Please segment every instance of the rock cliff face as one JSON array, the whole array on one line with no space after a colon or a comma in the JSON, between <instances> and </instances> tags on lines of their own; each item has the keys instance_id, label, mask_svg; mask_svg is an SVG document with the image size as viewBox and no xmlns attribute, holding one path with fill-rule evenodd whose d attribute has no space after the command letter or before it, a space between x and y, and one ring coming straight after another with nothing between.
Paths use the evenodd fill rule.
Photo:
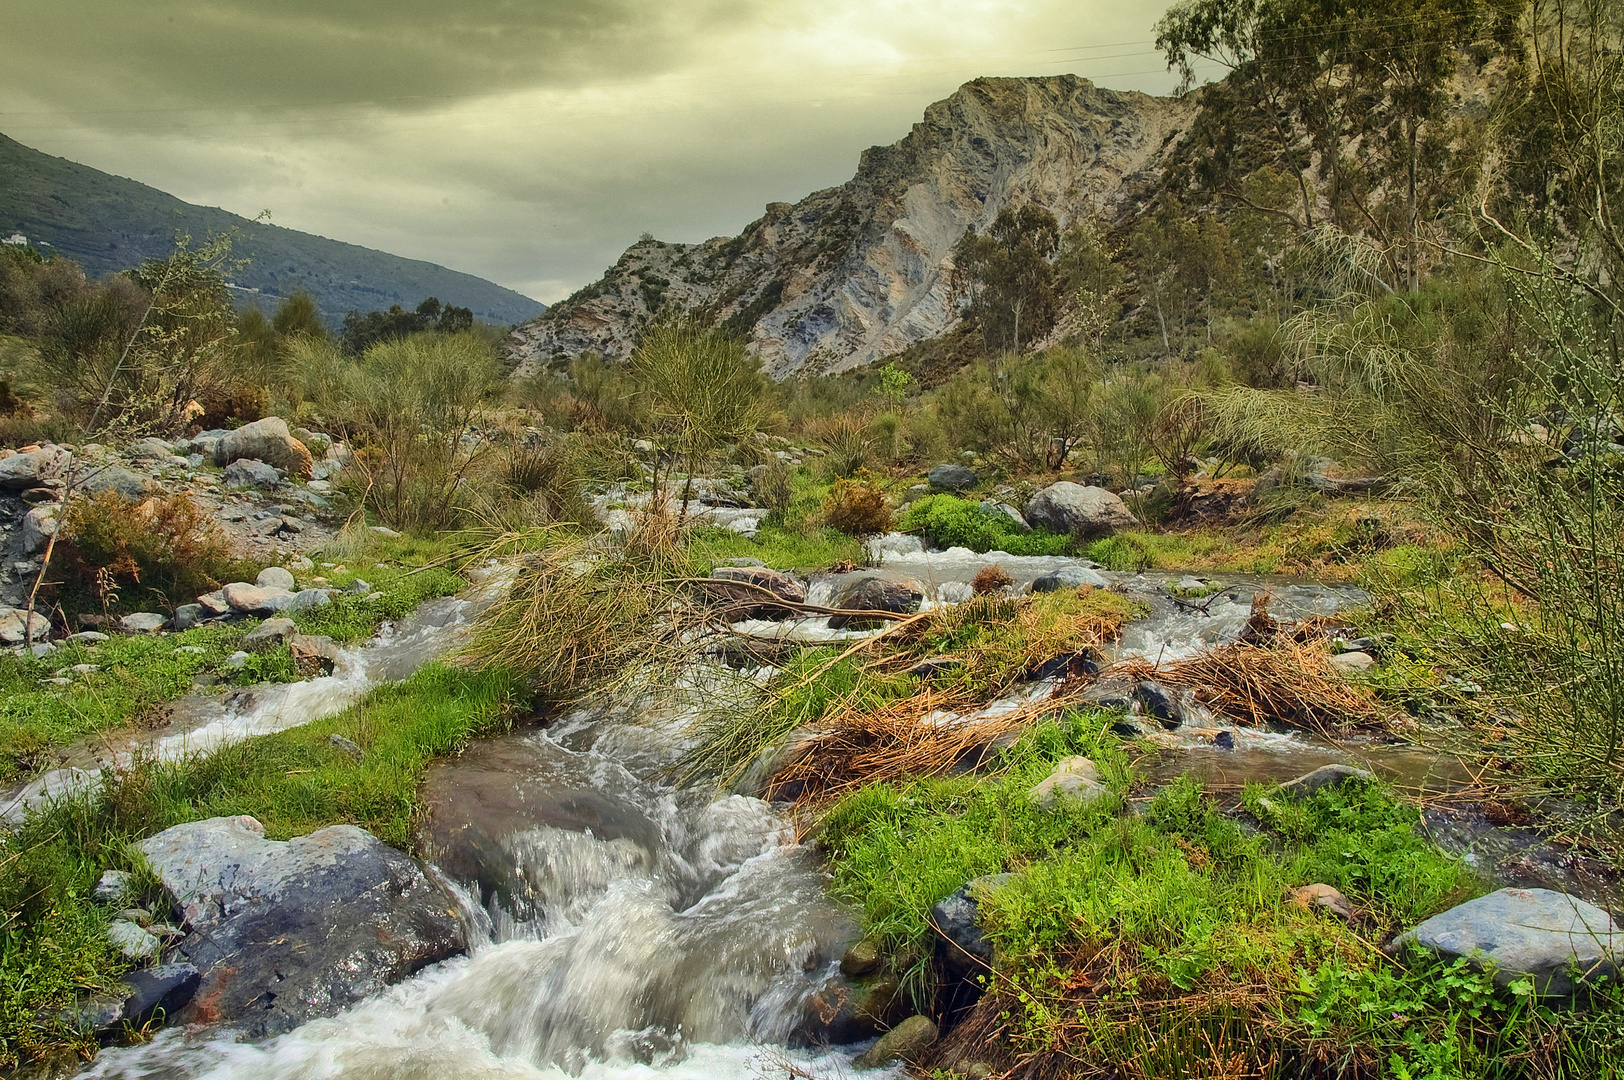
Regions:
<instances>
[{"instance_id":1,"label":"rock cliff face","mask_svg":"<svg viewBox=\"0 0 1624 1080\"><path fill-rule=\"evenodd\" d=\"M1081 213L1120 214L1136 180L1153 176L1191 124L1195 102L1104 90L1074 75L1027 79L979 79L931 106L909 135L893 145L866 150L851 182L810 195L794 206L776 202L740 235L687 246L645 239L629 249L603 279L515 330L508 344L524 375L591 350L616 358L627 356L639 331L664 307L702 310L746 335L770 376L781 379L803 370L839 371L871 362L946 331L958 320L959 295L952 280L952 249L968 228L985 229L1004 206L1035 202L1052 210L1064 222Z\"/></svg>"}]
</instances>

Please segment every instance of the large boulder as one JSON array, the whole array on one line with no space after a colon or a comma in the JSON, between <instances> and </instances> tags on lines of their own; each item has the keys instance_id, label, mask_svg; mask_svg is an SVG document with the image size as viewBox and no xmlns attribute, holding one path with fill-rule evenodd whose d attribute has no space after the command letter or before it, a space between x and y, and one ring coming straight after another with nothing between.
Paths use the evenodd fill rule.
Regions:
<instances>
[{"instance_id":1,"label":"large boulder","mask_svg":"<svg viewBox=\"0 0 1624 1080\"><path fill-rule=\"evenodd\" d=\"M225 585L219 592L229 610L241 614L265 616L274 615L291 607L295 602L295 594L285 589L267 588L237 582ZM199 601L208 606L210 597L199 597Z\"/></svg>"},{"instance_id":2,"label":"large boulder","mask_svg":"<svg viewBox=\"0 0 1624 1080\"><path fill-rule=\"evenodd\" d=\"M1101 488L1060 481L1038 492L1026 505L1024 517L1034 527L1047 529L1058 533L1103 536L1120 529L1135 527L1140 523L1116 494Z\"/></svg>"},{"instance_id":3,"label":"large boulder","mask_svg":"<svg viewBox=\"0 0 1624 1080\"><path fill-rule=\"evenodd\" d=\"M880 611L898 614L905 614L917 611L923 600L923 591L912 583L894 581L875 576L863 576L842 586L836 596L832 606L847 612L864 611ZM877 625L883 620L867 619L860 616L843 614L830 617L828 624L832 629L859 628Z\"/></svg>"},{"instance_id":4,"label":"large boulder","mask_svg":"<svg viewBox=\"0 0 1624 1080\"><path fill-rule=\"evenodd\" d=\"M109 464L93 466L86 469L78 484L80 490L91 495L114 492L128 500L138 501L146 497L153 487L152 481L122 466Z\"/></svg>"},{"instance_id":5,"label":"large boulder","mask_svg":"<svg viewBox=\"0 0 1624 1080\"><path fill-rule=\"evenodd\" d=\"M283 1033L315 1017L332 1015L431 964L465 951L466 944L448 896L425 876L416 863L355 826L335 825L286 842L267 841L257 820L242 815L174 826L138 845L151 867L183 911L188 933L177 948L201 974L194 997L173 1019L183 1023L229 1023L253 1039Z\"/></svg>"},{"instance_id":6,"label":"large boulder","mask_svg":"<svg viewBox=\"0 0 1624 1080\"><path fill-rule=\"evenodd\" d=\"M1110 582L1099 571L1086 566L1076 565L1063 567L1034 579L1030 590L1035 593L1075 590L1085 586L1093 588L1107 588Z\"/></svg>"},{"instance_id":7,"label":"large boulder","mask_svg":"<svg viewBox=\"0 0 1624 1080\"><path fill-rule=\"evenodd\" d=\"M44 549L56 533L60 503L50 503L31 508L24 516L20 531L20 538L22 550L25 555L32 555Z\"/></svg>"},{"instance_id":8,"label":"large boulder","mask_svg":"<svg viewBox=\"0 0 1624 1080\"><path fill-rule=\"evenodd\" d=\"M978 478L974 471L962 465L950 463L936 466L928 471L925 477L934 491L958 491L974 486Z\"/></svg>"},{"instance_id":9,"label":"large boulder","mask_svg":"<svg viewBox=\"0 0 1624 1080\"><path fill-rule=\"evenodd\" d=\"M781 619L794 614L796 609L772 602L774 598L793 604L805 603L805 589L799 581L790 575L762 566L718 566L713 569L704 588L705 600L719 609L719 614L731 621L743 619Z\"/></svg>"},{"instance_id":10,"label":"large boulder","mask_svg":"<svg viewBox=\"0 0 1624 1080\"><path fill-rule=\"evenodd\" d=\"M27 628L31 625L33 630L32 637L34 641L45 641L50 635L51 625L48 618L37 612L29 613L22 609L0 607L0 644L11 645L23 644L27 637Z\"/></svg>"},{"instance_id":11,"label":"large boulder","mask_svg":"<svg viewBox=\"0 0 1624 1080\"><path fill-rule=\"evenodd\" d=\"M229 432L219 439L214 448L214 459L217 466L225 467L238 460L254 459L275 467L292 476L302 479L310 479L313 461L309 450L290 433L286 424L281 418L267 417Z\"/></svg>"},{"instance_id":12,"label":"large boulder","mask_svg":"<svg viewBox=\"0 0 1624 1080\"><path fill-rule=\"evenodd\" d=\"M40 486L42 482L48 479L63 477L67 472L72 459L71 454L65 449L51 444L25 452L17 453L0 460L0 489L19 491Z\"/></svg>"},{"instance_id":13,"label":"large boulder","mask_svg":"<svg viewBox=\"0 0 1624 1080\"><path fill-rule=\"evenodd\" d=\"M275 467L256 459L240 459L229 464L225 470L226 486L233 488L255 488L263 490L270 490L281 484L283 474Z\"/></svg>"},{"instance_id":14,"label":"large boulder","mask_svg":"<svg viewBox=\"0 0 1624 1080\"><path fill-rule=\"evenodd\" d=\"M930 922L939 938L937 951L947 971L960 978L990 969L994 947L982 934L978 903L1015 879L1016 874L1002 873L975 878L933 906L930 912Z\"/></svg>"},{"instance_id":15,"label":"large boulder","mask_svg":"<svg viewBox=\"0 0 1624 1080\"><path fill-rule=\"evenodd\" d=\"M1505 888L1459 905L1429 919L1399 938L1400 943L1414 943L1448 960L1466 957L1473 965L1492 972L1496 982L1503 986L1529 976L1538 995L1567 996L1575 992L1575 980L1617 979L1624 952L1624 931L1606 911L1568 894L1546 889Z\"/></svg>"}]
</instances>

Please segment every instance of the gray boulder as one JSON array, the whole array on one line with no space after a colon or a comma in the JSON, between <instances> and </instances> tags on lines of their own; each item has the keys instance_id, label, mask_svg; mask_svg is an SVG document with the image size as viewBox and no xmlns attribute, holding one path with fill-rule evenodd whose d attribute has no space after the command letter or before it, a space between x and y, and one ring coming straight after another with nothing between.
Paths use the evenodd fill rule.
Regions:
<instances>
[{"instance_id":1,"label":"gray boulder","mask_svg":"<svg viewBox=\"0 0 1624 1080\"><path fill-rule=\"evenodd\" d=\"M148 437L138 440L129 446L126 452L129 457L134 460L150 460L165 461L174 454L174 447L165 440L154 437Z\"/></svg>"},{"instance_id":2,"label":"gray boulder","mask_svg":"<svg viewBox=\"0 0 1624 1080\"><path fill-rule=\"evenodd\" d=\"M123 616L120 621L120 628L127 633L155 633L162 629L169 620L161 614L149 612L138 612Z\"/></svg>"},{"instance_id":3,"label":"gray boulder","mask_svg":"<svg viewBox=\"0 0 1624 1080\"><path fill-rule=\"evenodd\" d=\"M1119 529L1136 527L1139 522L1118 496L1102 488L1087 487L1062 480L1038 492L1026 505L1024 516L1031 525L1059 533L1095 536L1107 535Z\"/></svg>"},{"instance_id":4,"label":"gray boulder","mask_svg":"<svg viewBox=\"0 0 1624 1080\"><path fill-rule=\"evenodd\" d=\"M1624 956L1624 932L1606 911L1565 893L1544 889L1505 888L1462 904L1429 919L1398 939L1402 943L1413 942L1447 960L1465 957L1476 967L1493 972L1495 982L1503 986L1524 977L1531 977L1538 995L1567 996L1574 992L1577 983L1599 978L1618 979L1620 958Z\"/></svg>"},{"instance_id":5,"label":"gray boulder","mask_svg":"<svg viewBox=\"0 0 1624 1080\"><path fill-rule=\"evenodd\" d=\"M17 453L0 460L0 489L19 491L39 487L44 480L63 477L71 464L71 454L65 449L52 445L45 446L25 453Z\"/></svg>"},{"instance_id":6,"label":"gray boulder","mask_svg":"<svg viewBox=\"0 0 1624 1080\"><path fill-rule=\"evenodd\" d=\"M1322 766L1282 784L1281 793L1294 798L1307 797L1327 787L1339 785L1350 780L1361 782L1373 782L1374 776L1369 772L1346 764L1333 763Z\"/></svg>"},{"instance_id":7,"label":"gray boulder","mask_svg":"<svg viewBox=\"0 0 1624 1080\"><path fill-rule=\"evenodd\" d=\"M271 566L261 570L256 579L255 584L261 587L288 590L293 590L295 585L295 579L293 574L285 568L278 566Z\"/></svg>"},{"instance_id":8,"label":"gray boulder","mask_svg":"<svg viewBox=\"0 0 1624 1080\"><path fill-rule=\"evenodd\" d=\"M962 465L949 463L935 466L925 475L933 491L959 491L973 486L978 478L974 471Z\"/></svg>"},{"instance_id":9,"label":"gray boulder","mask_svg":"<svg viewBox=\"0 0 1624 1080\"><path fill-rule=\"evenodd\" d=\"M983 500L977 507L984 514L1000 519L1021 532L1031 532L1031 526L1017 510L1007 504L992 500Z\"/></svg>"},{"instance_id":10,"label":"gray boulder","mask_svg":"<svg viewBox=\"0 0 1624 1080\"><path fill-rule=\"evenodd\" d=\"M792 615L795 609L773 603L773 597L795 605L806 601L805 587L793 576L762 566L717 566L709 575L714 580L704 586L704 598L719 609L719 614L730 621L745 619L780 619Z\"/></svg>"},{"instance_id":11,"label":"gray boulder","mask_svg":"<svg viewBox=\"0 0 1624 1080\"><path fill-rule=\"evenodd\" d=\"M239 459L229 464L225 470L225 480L228 487L244 488L273 489L282 483L282 473L276 468L264 462L250 459Z\"/></svg>"},{"instance_id":12,"label":"gray boulder","mask_svg":"<svg viewBox=\"0 0 1624 1080\"><path fill-rule=\"evenodd\" d=\"M835 597L833 607L849 611L880 611L898 614L905 614L917 611L923 599L923 591L912 583L892 581L875 576L864 576L843 586ZM833 629L856 628L876 625L882 621L844 614L829 617L828 625Z\"/></svg>"},{"instance_id":13,"label":"gray boulder","mask_svg":"<svg viewBox=\"0 0 1624 1080\"><path fill-rule=\"evenodd\" d=\"M144 499L153 486L149 479L119 465L103 465L87 469L78 486L83 491L90 494L102 494L110 491L132 501Z\"/></svg>"},{"instance_id":14,"label":"gray boulder","mask_svg":"<svg viewBox=\"0 0 1624 1080\"><path fill-rule=\"evenodd\" d=\"M195 998L173 1018L182 1023L205 1021L231 1024L253 1040L285 1032L313 1018L333 1014L430 965L466 950L450 899L424 875L415 862L352 825L333 826L285 842L265 841L260 823L246 816L194 822L169 829L139 844L154 872L184 911L188 932L178 951L201 972Z\"/></svg>"},{"instance_id":15,"label":"gray boulder","mask_svg":"<svg viewBox=\"0 0 1624 1080\"><path fill-rule=\"evenodd\" d=\"M1108 587L1109 581L1098 571L1082 566L1066 566L1035 579L1031 587L1032 592L1038 593L1076 589L1085 586L1096 588Z\"/></svg>"},{"instance_id":16,"label":"gray boulder","mask_svg":"<svg viewBox=\"0 0 1624 1080\"><path fill-rule=\"evenodd\" d=\"M319 588L311 588L295 592L292 601L285 610L294 611L308 610L323 607L332 603L331 590Z\"/></svg>"},{"instance_id":17,"label":"gray boulder","mask_svg":"<svg viewBox=\"0 0 1624 1080\"><path fill-rule=\"evenodd\" d=\"M227 433L220 438L214 449L215 465L225 467L242 459L252 459L273 466L294 477L309 480L313 463L310 451L290 433L286 424L281 418L267 417Z\"/></svg>"},{"instance_id":18,"label":"gray boulder","mask_svg":"<svg viewBox=\"0 0 1624 1080\"><path fill-rule=\"evenodd\" d=\"M1047 777L1029 790L1027 799L1040 809L1052 810L1069 800L1087 806L1109 795L1109 790L1104 784L1094 763L1086 757L1076 756L1061 760Z\"/></svg>"},{"instance_id":19,"label":"gray boulder","mask_svg":"<svg viewBox=\"0 0 1624 1080\"><path fill-rule=\"evenodd\" d=\"M128 973L123 978L129 993L123 1004L120 1018L138 1029L155 1021L165 1021L191 1001L201 980L201 974L193 964L180 963L162 965Z\"/></svg>"},{"instance_id":20,"label":"gray boulder","mask_svg":"<svg viewBox=\"0 0 1624 1080\"><path fill-rule=\"evenodd\" d=\"M979 902L1015 879L1015 874L1003 873L975 878L933 906L930 912L930 921L939 938L937 951L949 972L960 977L990 968L993 952L992 944L983 935L979 920Z\"/></svg>"},{"instance_id":21,"label":"gray boulder","mask_svg":"<svg viewBox=\"0 0 1624 1080\"><path fill-rule=\"evenodd\" d=\"M284 589L263 588L245 583L229 583L219 591L231 611L244 614L267 616L276 614L292 606L296 595ZM206 598L200 596L199 601L207 604Z\"/></svg>"},{"instance_id":22,"label":"gray boulder","mask_svg":"<svg viewBox=\"0 0 1624 1080\"><path fill-rule=\"evenodd\" d=\"M22 645L27 638L27 630L31 625L33 641L42 641L49 637L51 626L49 619L37 612L29 614L23 609L0 607L0 644L11 645Z\"/></svg>"},{"instance_id":23,"label":"gray boulder","mask_svg":"<svg viewBox=\"0 0 1624 1080\"><path fill-rule=\"evenodd\" d=\"M56 533L60 504L52 503L33 507L23 517L20 532L20 538L23 554L30 555L42 551Z\"/></svg>"},{"instance_id":24,"label":"gray boulder","mask_svg":"<svg viewBox=\"0 0 1624 1080\"><path fill-rule=\"evenodd\" d=\"M927 1017L916 1015L904 1020L880 1037L876 1043L853 1061L853 1067L857 1069L874 1069L882 1067L896 1060L913 1061L939 1037L936 1024Z\"/></svg>"},{"instance_id":25,"label":"gray boulder","mask_svg":"<svg viewBox=\"0 0 1624 1080\"><path fill-rule=\"evenodd\" d=\"M199 625L204 617L204 609L200 603L179 605L175 610L172 626L176 633L192 629Z\"/></svg>"},{"instance_id":26,"label":"gray boulder","mask_svg":"<svg viewBox=\"0 0 1624 1080\"><path fill-rule=\"evenodd\" d=\"M297 634L297 628L292 620L284 618L273 618L267 620L244 636L240 642L241 649L250 653L261 653L287 642Z\"/></svg>"}]
</instances>

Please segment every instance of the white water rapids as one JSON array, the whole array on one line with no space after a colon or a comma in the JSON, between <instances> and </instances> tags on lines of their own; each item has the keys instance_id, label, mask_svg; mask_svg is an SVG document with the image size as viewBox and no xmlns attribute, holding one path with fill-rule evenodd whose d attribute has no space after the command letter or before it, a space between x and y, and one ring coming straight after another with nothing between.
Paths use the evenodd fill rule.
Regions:
<instances>
[{"instance_id":1,"label":"white water rapids","mask_svg":"<svg viewBox=\"0 0 1624 1080\"><path fill-rule=\"evenodd\" d=\"M605 1080L836 1076L851 1072L850 1049L789 1049L817 1033L815 997L837 977L840 954L856 934L852 916L826 898L827 878L816 856L798 844L783 814L757 798L681 790L665 778L685 745L682 708L653 700L615 713L570 716L552 728L482 742L431 772L423 794L429 810L420 841L432 870L454 894L471 943L470 955L431 968L350 1010L261 1043L239 1042L230 1030L165 1030L147 1045L106 1050L82 1075L113 1080L485 1080L574 1076ZM192 752L326 715L451 642L468 616L460 609L393 665L382 663L389 638L369 645L331 677L278 690L247 710L227 710L158 745L158 753ZM924 552L909 538L887 538L875 547L881 574L921 582L928 606L962 601L977 570L996 561L1021 584L1077 560ZM1192 651L1208 641L1232 638L1246 619L1251 588L1195 612L1165 605L1123 647L1144 656ZM1338 591L1286 584L1305 610L1329 611L1349 597ZM811 583L813 602L826 603L839 581L823 576ZM836 636L817 620L801 621L807 640ZM1156 579L1110 574L1130 588L1156 589Z\"/></svg>"}]
</instances>

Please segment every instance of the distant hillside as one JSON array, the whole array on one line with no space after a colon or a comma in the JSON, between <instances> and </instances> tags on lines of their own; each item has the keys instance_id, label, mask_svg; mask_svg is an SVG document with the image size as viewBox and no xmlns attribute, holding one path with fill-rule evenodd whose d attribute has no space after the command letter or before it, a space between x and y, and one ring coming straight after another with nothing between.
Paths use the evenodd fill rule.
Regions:
<instances>
[{"instance_id":1,"label":"distant hillside","mask_svg":"<svg viewBox=\"0 0 1624 1080\"><path fill-rule=\"evenodd\" d=\"M383 310L396 303L410 308L429 295L472 310L478 320L511 325L543 313L546 305L488 281L433 264L242 218L221 209L192 205L144 184L36 151L0 134L0 239L19 232L43 252L61 253L81 263L92 277L136 266L144 259L169 253L177 231L199 238L234 228L238 230L233 256L251 260L232 276L244 300L257 295L272 300L304 288L316 298L325 320L335 325L349 311Z\"/></svg>"}]
</instances>

